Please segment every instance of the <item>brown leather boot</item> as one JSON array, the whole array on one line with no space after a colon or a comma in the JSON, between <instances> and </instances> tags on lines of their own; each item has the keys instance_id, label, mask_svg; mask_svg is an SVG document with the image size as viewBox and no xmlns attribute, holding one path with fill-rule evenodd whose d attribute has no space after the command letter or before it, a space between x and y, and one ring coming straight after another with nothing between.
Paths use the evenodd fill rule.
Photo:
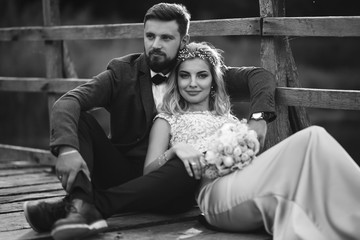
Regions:
<instances>
[{"instance_id":1,"label":"brown leather boot","mask_svg":"<svg viewBox=\"0 0 360 240\"><path fill-rule=\"evenodd\" d=\"M47 232L51 230L54 223L58 220L66 217L66 212L65 207L69 201L67 197L55 200L29 201L25 202L23 208L25 217L27 221L34 231L39 232L39 233L43 232Z\"/></svg>"},{"instance_id":2,"label":"brown leather boot","mask_svg":"<svg viewBox=\"0 0 360 240\"><path fill-rule=\"evenodd\" d=\"M95 205L91 204L79 199L73 199L67 209L68 213L66 217L55 222L52 229L51 233L52 237L56 240L79 239L98 233L108 227L107 222L103 218L100 213L96 208Z\"/></svg>"}]
</instances>

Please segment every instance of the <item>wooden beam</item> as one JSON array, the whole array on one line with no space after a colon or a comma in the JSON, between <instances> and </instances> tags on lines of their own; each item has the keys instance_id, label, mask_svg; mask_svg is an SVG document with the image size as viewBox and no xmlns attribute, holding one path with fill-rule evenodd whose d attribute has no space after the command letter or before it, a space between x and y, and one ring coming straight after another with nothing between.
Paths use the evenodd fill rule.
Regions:
<instances>
[{"instance_id":1,"label":"wooden beam","mask_svg":"<svg viewBox=\"0 0 360 240\"><path fill-rule=\"evenodd\" d=\"M313 37L360 37L360 16L344 17L332 17L326 16L328 17L267 17L263 19L263 36L290 36Z\"/></svg>"},{"instance_id":2,"label":"wooden beam","mask_svg":"<svg viewBox=\"0 0 360 240\"><path fill-rule=\"evenodd\" d=\"M318 89L309 88L287 87L277 87L276 92L276 98L277 104L288 106L310 107L321 108L335 109L337 108L345 110L360 110L360 91L354 90L340 90ZM56 78L52 79L42 78L28 78L6 77L0 77L0 91L31 92L44 92L62 94L74 88L91 80L92 79L72 79Z\"/></svg>"},{"instance_id":3,"label":"wooden beam","mask_svg":"<svg viewBox=\"0 0 360 240\"><path fill-rule=\"evenodd\" d=\"M0 41L33 41L56 40L86 40L143 38L143 23L130 23L128 24L85 25L69 26L51 26L13 27L0 29ZM263 36L292 36L315 37L360 37L360 16L318 17L275 17L267 16L263 18L262 32ZM236 18L232 19L191 21L190 34L195 37L198 36L217 36L240 35L260 35L260 18Z\"/></svg>"},{"instance_id":4,"label":"wooden beam","mask_svg":"<svg viewBox=\"0 0 360 240\"><path fill-rule=\"evenodd\" d=\"M58 41L46 40L45 43L45 49L46 71L46 78L59 78L63 77L63 68L64 70L63 62L64 64L63 57L63 48L62 50L63 45L62 41ZM60 25L59 0L42 0L43 10L43 14L44 26L49 26ZM48 98L48 110L50 115L52 107L54 103L59 97L57 94L49 93Z\"/></svg>"},{"instance_id":5,"label":"wooden beam","mask_svg":"<svg viewBox=\"0 0 360 240\"><path fill-rule=\"evenodd\" d=\"M239 18L235 19L227 19L213 20L191 21L190 28L189 32L192 37L199 36L219 36L242 35L260 35L260 18Z\"/></svg>"},{"instance_id":6,"label":"wooden beam","mask_svg":"<svg viewBox=\"0 0 360 240\"><path fill-rule=\"evenodd\" d=\"M55 163L55 157L48 150L44 150L32 148L17 146L10 145L0 144L0 160L3 161L16 161L20 160L25 161L30 161L38 163L45 165L54 165Z\"/></svg>"},{"instance_id":7,"label":"wooden beam","mask_svg":"<svg viewBox=\"0 0 360 240\"><path fill-rule=\"evenodd\" d=\"M50 78L52 79L44 78L28 78L6 77L0 77L0 91L4 91L27 92L42 92L62 94L84 83L92 79L78 79Z\"/></svg>"},{"instance_id":8,"label":"wooden beam","mask_svg":"<svg viewBox=\"0 0 360 240\"><path fill-rule=\"evenodd\" d=\"M276 101L278 104L292 106L298 106L316 108L336 109L349 110L360 110L360 91L356 90L338 90L320 89L298 88L279 87L276 91Z\"/></svg>"},{"instance_id":9,"label":"wooden beam","mask_svg":"<svg viewBox=\"0 0 360 240\"><path fill-rule=\"evenodd\" d=\"M286 64L281 57L283 45L283 40L278 37L269 37L261 37L261 43L260 52L261 66L268 70L274 74L276 78L276 86L280 86L283 87L287 85L285 68ZM288 114L288 110L287 106L277 104L275 110L277 114L277 118L272 122L268 126L268 131L264 149L265 150L271 147L281 141L287 137L291 134L291 130L289 122ZM259 0L260 12L260 16L264 18L284 15L284 0Z\"/></svg>"},{"instance_id":10,"label":"wooden beam","mask_svg":"<svg viewBox=\"0 0 360 240\"><path fill-rule=\"evenodd\" d=\"M42 27L38 26L32 27L22 27L0 28L0 41L33 41L56 40L88 40L111 39L143 38L143 23L131 23L127 24L117 24L95 25L62 26L50 26ZM235 19L205 20L191 22L190 32L191 36L217 36L240 35L260 35L260 18L237 18Z\"/></svg>"}]
</instances>

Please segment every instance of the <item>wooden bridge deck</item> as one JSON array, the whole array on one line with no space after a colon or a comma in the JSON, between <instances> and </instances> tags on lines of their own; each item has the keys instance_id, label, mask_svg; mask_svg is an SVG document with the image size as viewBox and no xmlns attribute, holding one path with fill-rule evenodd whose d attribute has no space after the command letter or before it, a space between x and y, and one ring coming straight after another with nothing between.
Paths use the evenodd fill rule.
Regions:
<instances>
[{"instance_id":1,"label":"wooden bridge deck","mask_svg":"<svg viewBox=\"0 0 360 240\"><path fill-rule=\"evenodd\" d=\"M61 198L65 194L54 174L51 167L37 164L27 161L11 161L7 162L0 158L0 240L15 239L52 239L48 232L40 234L33 231L25 220L22 207L24 202L28 200ZM215 239L268 240L273 238L264 232L248 233L226 233L213 231L206 228L198 222L199 210L195 207L193 210L179 215L161 215L141 213L127 213L115 216L108 219L109 229L104 233L99 234L88 239L196 239Z\"/></svg>"}]
</instances>

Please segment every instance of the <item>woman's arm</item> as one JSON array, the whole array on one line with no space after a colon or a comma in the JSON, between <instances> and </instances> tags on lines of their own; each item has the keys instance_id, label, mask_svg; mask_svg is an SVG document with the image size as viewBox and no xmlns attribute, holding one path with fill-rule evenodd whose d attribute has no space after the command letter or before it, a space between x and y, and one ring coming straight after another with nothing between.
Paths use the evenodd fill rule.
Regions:
<instances>
[{"instance_id":1,"label":"woman's arm","mask_svg":"<svg viewBox=\"0 0 360 240\"><path fill-rule=\"evenodd\" d=\"M154 123L150 132L149 145L145 161L143 173L144 175L149 173L159 168L169 160L177 156L184 164L186 170L191 177L195 177L197 179L201 178L202 169L201 171L200 156L203 154L197 150L192 146L188 144L184 143L179 143L169 149L168 148L169 143L170 139L170 127L169 123L165 120L161 118L157 118Z\"/></svg>"},{"instance_id":2,"label":"woman's arm","mask_svg":"<svg viewBox=\"0 0 360 240\"><path fill-rule=\"evenodd\" d=\"M174 157L174 154L168 150L168 147L170 139L170 125L166 120L161 118L157 118L154 122L150 133L149 142L147 153L145 160L143 173L146 174L157 169L161 166L168 160Z\"/></svg>"}]
</instances>

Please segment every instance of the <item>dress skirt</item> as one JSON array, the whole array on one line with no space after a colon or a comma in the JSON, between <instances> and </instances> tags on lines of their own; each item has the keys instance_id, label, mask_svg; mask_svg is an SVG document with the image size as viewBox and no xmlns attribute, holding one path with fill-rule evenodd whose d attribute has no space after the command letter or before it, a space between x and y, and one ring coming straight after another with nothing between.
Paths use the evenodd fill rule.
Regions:
<instances>
[{"instance_id":1,"label":"dress skirt","mask_svg":"<svg viewBox=\"0 0 360 240\"><path fill-rule=\"evenodd\" d=\"M197 199L200 208L209 224L221 229L231 231L249 231L264 227L268 233L272 234L275 240L295 240L299 239L310 240L337 240L360 239L360 168L338 142L321 127L313 126L296 133L266 151L253 160L245 169L237 171L208 183L204 183L200 189Z\"/></svg>"}]
</instances>

